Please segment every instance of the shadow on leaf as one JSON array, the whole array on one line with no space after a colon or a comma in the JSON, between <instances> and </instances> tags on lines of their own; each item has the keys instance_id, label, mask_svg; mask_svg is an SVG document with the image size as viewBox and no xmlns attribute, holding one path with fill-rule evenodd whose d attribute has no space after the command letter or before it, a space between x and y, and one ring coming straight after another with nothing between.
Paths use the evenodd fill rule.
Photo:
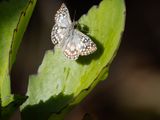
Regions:
<instances>
[{"instance_id":1,"label":"shadow on leaf","mask_svg":"<svg viewBox=\"0 0 160 120\"><path fill-rule=\"evenodd\" d=\"M96 44L97 48L97 50L93 53L89 55L85 56L80 56L78 60L77 61L78 63L86 65L85 64L87 65L88 63L89 65L92 60L97 60L102 54L104 50L104 48L102 44L94 37L90 35L88 35L89 32L89 27L85 25L80 25L79 22L76 26L77 30L78 29L85 34L87 34L87 36L89 36L94 43Z\"/></svg>"},{"instance_id":2,"label":"shadow on leaf","mask_svg":"<svg viewBox=\"0 0 160 120\"><path fill-rule=\"evenodd\" d=\"M64 95L65 94L62 94L62 93L55 97L52 97L46 101L41 101L37 104L33 105L29 105L25 107L22 111L22 116L23 120L47 120L51 115L56 114L61 114L61 111L67 107L68 107L68 103L70 103L73 99L73 95Z\"/></svg>"},{"instance_id":3,"label":"shadow on leaf","mask_svg":"<svg viewBox=\"0 0 160 120\"><path fill-rule=\"evenodd\" d=\"M1 107L1 113L0 120L2 119L3 120L7 120L19 106L27 99L27 97L18 95L14 95L14 101L10 103L10 104L5 107Z\"/></svg>"}]
</instances>

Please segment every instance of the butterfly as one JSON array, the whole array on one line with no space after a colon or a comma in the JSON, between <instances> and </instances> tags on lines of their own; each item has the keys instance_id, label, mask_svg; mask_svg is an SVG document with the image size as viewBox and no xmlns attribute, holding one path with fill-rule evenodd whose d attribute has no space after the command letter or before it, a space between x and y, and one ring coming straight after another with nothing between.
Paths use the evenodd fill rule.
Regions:
<instances>
[{"instance_id":1,"label":"butterfly","mask_svg":"<svg viewBox=\"0 0 160 120\"><path fill-rule=\"evenodd\" d=\"M52 29L51 34L51 40L53 44L59 46L62 50L65 56L69 59L74 60L78 59L79 56L85 56L90 54L96 51L97 49L96 45L89 37L78 30L74 28L75 22L72 22L70 16L69 11L65 4L63 2L59 10L56 12L55 17L55 24Z\"/></svg>"}]
</instances>

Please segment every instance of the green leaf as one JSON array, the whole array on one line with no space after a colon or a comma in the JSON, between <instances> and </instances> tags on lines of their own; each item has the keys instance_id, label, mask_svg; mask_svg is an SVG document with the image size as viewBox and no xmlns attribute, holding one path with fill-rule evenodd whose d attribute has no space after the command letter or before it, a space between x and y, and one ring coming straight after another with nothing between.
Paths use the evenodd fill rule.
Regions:
<instances>
[{"instance_id":1,"label":"green leaf","mask_svg":"<svg viewBox=\"0 0 160 120\"><path fill-rule=\"evenodd\" d=\"M30 18L34 7L36 2L36 0L1 0L0 3L0 95L2 110L8 109L7 108L8 106L6 105L12 104L14 104L10 102L13 102L16 97L15 97L11 94L10 83L10 71L13 63L14 63L17 51L22 38L25 31ZM3 113L7 113L4 111L3 111Z\"/></svg>"},{"instance_id":2,"label":"green leaf","mask_svg":"<svg viewBox=\"0 0 160 120\"><path fill-rule=\"evenodd\" d=\"M79 103L101 80L103 80L107 78L109 66L112 60L115 55L120 43L121 35L124 29L125 14L125 6L123 0L103 0L98 7L94 6L89 10L88 14L81 17L79 21L80 26L82 31L86 28L88 29L88 34L97 45L98 48L96 52L90 55L85 57L81 57L75 61L69 60L64 56L60 48L55 48L54 52L50 50L46 52L42 64L39 69L37 75L30 76L28 89L27 94L29 98L27 100L21 107L22 113L22 118L25 120L32 120L36 119L41 120L62 120L68 111L72 109L72 107Z\"/></svg>"}]
</instances>

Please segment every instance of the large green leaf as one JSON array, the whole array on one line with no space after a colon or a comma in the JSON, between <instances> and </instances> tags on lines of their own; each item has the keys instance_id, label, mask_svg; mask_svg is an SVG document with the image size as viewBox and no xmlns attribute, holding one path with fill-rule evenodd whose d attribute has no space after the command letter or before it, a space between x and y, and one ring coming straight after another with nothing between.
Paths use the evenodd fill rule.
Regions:
<instances>
[{"instance_id":1,"label":"large green leaf","mask_svg":"<svg viewBox=\"0 0 160 120\"><path fill-rule=\"evenodd\" d=\"M25 31L30 18L34 7L36 2L36 0L1 0L0 3L0 96L2 109L4 110L5 108L8 109L7 106L9 103L13 102L15 97L11 94L10 83L10 70L15 59L18 48L21 40Z\"/></svg>"},{"instance_id":2,"label":"large green leaf","mask_svg":"<svg viewBox=\"0 0 160 120\"><path fill-rule=\"evenodd\" d=\"M88 14L81 17L79 21L80 27L81 25L81 30L85 30L85 28L88 28L88 34L93 40L97 45L98 49L95 53L85 57L81 57L75 61L69 60L64 56L60 48L55 48L54 52L50 50L46 52L43 62L38 71L38 74L30 77L28 89L27 94L29 98L27 100L21 107L22 113L22 118L25 120L34 120L32 119L45 120L47 119L52 120L61 120L65 115L73 106L77 104L93 89L95 85L106 78L108 74L108 70L110 63L115 55L118 48L120 42L121 34L124 28L125 14L125 6L123 0L103 0L98 7L94 6L89 10Z\"/></svg>"}]
</instances>

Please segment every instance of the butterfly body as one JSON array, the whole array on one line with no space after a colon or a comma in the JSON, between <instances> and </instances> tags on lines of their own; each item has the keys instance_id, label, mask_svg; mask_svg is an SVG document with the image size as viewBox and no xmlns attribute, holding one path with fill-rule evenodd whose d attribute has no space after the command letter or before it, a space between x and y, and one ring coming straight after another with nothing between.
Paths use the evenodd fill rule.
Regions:
<instances>
[{"instance_id":1,"label":"butterfly body","mask_svg":"<svg viewBox=\"0 0 160 120\"><path fill-rule=\"evenodd\" d=\"M76 29L74 29L75 22L72 22L70 18L69 12L67 8L64 3L63 3L60 8L57 12L55 16L55 24L52 29L51 35L51 39L54 45L56 45L63 49L62 50L65 56L70 59L75 60L81 55L81 56L88 55L94 52L97 48L95 43L91 41L91 39L86 35Z\"/></svg>"}]
</instances>

